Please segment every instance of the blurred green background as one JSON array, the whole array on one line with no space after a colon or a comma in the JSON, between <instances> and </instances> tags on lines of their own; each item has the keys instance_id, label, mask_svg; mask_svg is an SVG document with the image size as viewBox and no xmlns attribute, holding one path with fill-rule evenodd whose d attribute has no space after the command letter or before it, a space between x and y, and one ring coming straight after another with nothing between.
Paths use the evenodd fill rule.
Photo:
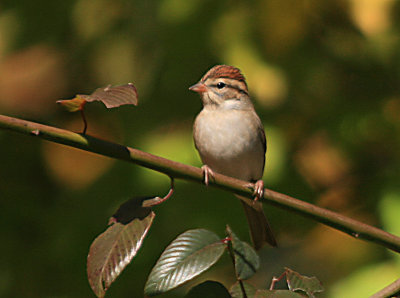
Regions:
<instances>
[{"instance_id":1,"label":"blurred green background","mask_svg":"<svg viewBox=\"0 0 400 298\"><path fill-rule=\"evenodd\" d=\"M139 106L106 110L100 102L86 106L90 134L193 165L201 165L192 141L192 123L201 106L199 96L187 90L212 66L223 63L240 67L247 79L251 95L266 129L268 147L265 181L267 187L339 212L400 235L400 38L400 2L393 0L302 0L204 1L192 0L127 1L123 0L11 1L0 2L0 113L78 131L82 129L80 116L63 111L54 101L88 93L99 87L134 82L139 92ZM93 297L86 276L86 258L90 244L106 227L108 219L123 201L137 195L163 195L168 190L169 180L163 175L129 164L6 131L0 132L0 297ZM260 287L269 286L272 275L280 275L286 266L303 274L318 276L327 290L319 297L366 297L400 277L400 257L374 244L363 242L286 211L266 206L267 212L280 244L278 249L265 248L261 252L262 270L250 281ZM164 247L179 234L190 228L208 228L222 235L227 222L242 239L248 240L247 224L238 201L226 192L179 180L173 198L155 209L157 217L139 254L109 290L109 297L141 297L146 278ZM229 286L235 279L227 256L213 269L189 285L208 279L218 280ZM180 297L188 290L184 286L163 297Z\"/></svg>"}]
</instances>

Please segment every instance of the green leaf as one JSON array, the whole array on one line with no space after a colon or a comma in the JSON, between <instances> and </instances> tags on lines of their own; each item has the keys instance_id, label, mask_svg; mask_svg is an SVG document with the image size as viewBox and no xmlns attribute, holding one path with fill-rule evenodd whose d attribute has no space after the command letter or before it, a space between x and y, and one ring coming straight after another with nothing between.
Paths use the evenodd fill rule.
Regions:
<instances>
[{"instance_id":1,"label":"green leaf","mask_svg":"<svg viewBox=\"0 0 400 298\"><path fill-rule=\"evenodd\" d=\"M226 229L228 235L231 239L232 247L234 253L235 265L235 269L238 279L244 280L249 278L254 275L259 268L260 264L259 256L253 248L247 243L240 240L233 232L228 225Z\"/></svg>"},{"instance_id":2,"label":"green leaf","mask_svg":"<svg viewBox=\"0 0 400 298\"><path fill-rule=\"evenodd\" d=\"M203 297L212 298L230 298L231 296L225 286L218 282L214 281L206 281L202 283L197 285L190 290L185 296L185 298L205 298Z\"/></svg>"},{"instance_id":3,"label":"green leaf","mask_svg":"<svg viewBox=\"0 0 400 298\"><path fill-rule=\"evenodd\" d=\"M286 277L289 290L294 291L300 290L306 292L310 297L314 297L314 293L325 291L320 281L315 277L311 277L303 276L289 268L285 268L286 270Z\"/></svg>"},{"instance_id":4,"label":"green leaf","mask_svg":"<svg viewBox=\"0 0 400 298\"><path fill-rule=\"evenodd\" d=\"M166 292L197 276L206 270L216 262L222 254L226 246L215 233L204 229L190 230L178 236L164 251L149 275L145 288L145 295L154 295Z\"/></svg>"},{"instance_id":5,"label":"green leaf","mask_svg":"<svg viewBox=\"0 0 400 298\"><path fill-rule=\"evenodd\" d=\"M129 223L125 224L116 221L103 233L95 239L90 248L87 263L87 274L90 285L95 294L99 297L103 297L106 291L123 270L131 261L141 246L142 242L150 227L155 216L154 212L149 212L147 216L141 219L139 218L132 219Z\"/></svg>"},{"instance_id":6,"label":"green leaf","mask_svg":"<svg viewBox=\"0 0 400 298\"><path fill-rule=\"evenodd\" d=\"M233 298L243 298L243 292L240 284L239 281L233 284L233 285L230 289L230 293L232 297ZM252 284L242 281L246 295L249 298L254 297L255 294L257 290Z\"/></svg>"},{"instance_id":7,"label":"green leaf","mask_svg":"<svg viewBox=\"0 0 400 298\"><path fill-rule=\"evenodd\" d=\"M304 295L288 290L258 290L254 296L252 297L257 298L304 298Z\"/></svg>"},{"instance_id":8,"label":"green leaf","mask_svg":"<svg viewBox=\"0 0 400 298\"><path fill-rule=\"evenodd\" d=\"M379 208L381 216L381 220L385 228L385 230L396 235L400 235L400 216L399 218L400 210L400 191L392 190L386 190L383 195L383 196L379 201Z\"/></svg>"}]
</instances>

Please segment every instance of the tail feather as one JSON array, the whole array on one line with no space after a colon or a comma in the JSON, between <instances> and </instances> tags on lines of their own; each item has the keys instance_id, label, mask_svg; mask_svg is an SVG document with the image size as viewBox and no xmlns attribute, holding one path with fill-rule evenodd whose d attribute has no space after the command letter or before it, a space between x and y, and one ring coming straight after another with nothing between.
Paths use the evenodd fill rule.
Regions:
<instances>
[{"instance_id":1,"label":"tail feather","mask_svg":"<svg viewBox=\"0 0 400 298\"><path fill-rule=\"evenodd\" d=\"M277 246L277 242L275 238L270 225L263 210L261 202L254 202L254 206L251 206L244 201L241 197L239 197L244 209L249 226L251 239L256 250L260 249L267 241L271 246L275 247Z\"/></svg>"}]
</instances>

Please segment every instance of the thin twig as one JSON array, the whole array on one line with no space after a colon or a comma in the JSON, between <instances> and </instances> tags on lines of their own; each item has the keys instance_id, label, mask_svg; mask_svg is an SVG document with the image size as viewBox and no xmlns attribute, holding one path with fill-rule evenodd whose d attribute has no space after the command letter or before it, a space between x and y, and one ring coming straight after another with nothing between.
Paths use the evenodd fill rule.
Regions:
<instances>
[{"instance_id":1,"label":"thin twig","mask_svg":"<svg viewBox=\"0 0 400 298\"><path fill-rule=\"evenodd\" d=\"M156 156L139 150L102 140L86 135L74 133L70 131L23 120L6 116L0 115L0 128L7 129L40 138L114 158L134 163L163 173L171 177L203 183L203 174L200 168L187 165ZM400 238L392 234L337 213L271 190L265 189L264 196L262 202L282 208L312 219L331 227L342 231L350 235L355 238L374 242L380 245L397 252L400 252ZM215 173L214 178L208 183L212 186L220 188L248 198L249 203L252 197L252 189L248 188L249 182L239 180Z\"/></svg>"}]
</instances>

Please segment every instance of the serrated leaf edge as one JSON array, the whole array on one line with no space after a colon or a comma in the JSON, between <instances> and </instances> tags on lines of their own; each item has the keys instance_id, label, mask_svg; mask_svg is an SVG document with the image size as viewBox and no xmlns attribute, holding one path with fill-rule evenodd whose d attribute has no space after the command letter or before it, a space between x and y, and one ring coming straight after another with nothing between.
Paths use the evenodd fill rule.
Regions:
<instances>
[{"instance_id":1,"label":"serrated leaf edge","mask_svg":"<svg viewBox=\"0 0 400 298\"><path fill-rule=\"evenodd\" d=\"M168 258L173 258L171 256L164 254L170 250L172 255L178 252L173 251L174 246L177 242L181 243L183 236L185 236L191 232L198 231L206 231L211 235L215 235L215 242L211 242L205 246L203 246L187 257L180 260L179 262L190 263L190 261L186 261L192 259L204 252L204 250L209 250L211 246L223 246L224 244L220 240L216 234L210 231L203 229L197 229L195 230L190 230L180 235L174 240L167 247L162 254L151 272L148 278L147 282L145 286L145 293L149 295L153 295L164 292L168 291L194 278L211 267L212 265L216 263L223 252L223 248L219 256L215 258L216 259L200 270L196 270L195 274L190 274L190 278L183 279L180 283L176 283L172 286L165 287L165 283L166 284L170 283L173 276L172 272L177 270L176 268L181 266L175 266L168 269L165 274L164 274L158 278L163 280L156 282L150 282L153 276L159 274L158 272L164 270L164 267L172 263L176 264L175 261L168 262L162 266L157 265ZM181 275L186 271L181 268L179 270L179 274ZM173 278L177 280L182 280L181 276ZM178 246L186 246L181 244ZM149 288L153 290L149 292ZM166 288L161 291L162 288ZM194 264L189 264L192 266Z\"/></svg>"},{"instance_id":2,"label":"serrated leaf edge","mask_svg":"<svg viewBox=\"0 0 400 298\"><path fill-rule=\"evenodd\" d=\"M92 277L88 276L89 283L92 289L98 297L103 297L106 291L120 274L123 270L130 262L137 253L141 246L145 237L147 234L150 228L155 216L154 212L151 212L148 218L145 218L149 221L146 225L142 220L138 221L145 227L144 231L137 241L135 241L134 249L131 249L130 253L124 244L125 256L120 262L113 262L118 264L114 269L109 265L111 257L114 255L113 252L120 241L118 241L112 245L110 250L104 259L103 265L98 275L96 275L97 282ZM88 261L90 257L91 250L97 239L106 233L110 228L116 227L123 224L117 223L111 226L104 232L97 237L93 242L90 248L90 252L88 256ZM118 235L122 235L122 237L125 237L126 231L130 227L127 227L118 232ZM129 242L133 243L132 238L128 236ZM96 285L101 285L102 291L98 291L99 287ZM122 257L122 252L117 255ZM118 236L118 239L121 239L121 236ZM110 271L108 275L105 272ZM89 270L89 262L88 264L88 272Z\"/></svg>"}]
</instances>

